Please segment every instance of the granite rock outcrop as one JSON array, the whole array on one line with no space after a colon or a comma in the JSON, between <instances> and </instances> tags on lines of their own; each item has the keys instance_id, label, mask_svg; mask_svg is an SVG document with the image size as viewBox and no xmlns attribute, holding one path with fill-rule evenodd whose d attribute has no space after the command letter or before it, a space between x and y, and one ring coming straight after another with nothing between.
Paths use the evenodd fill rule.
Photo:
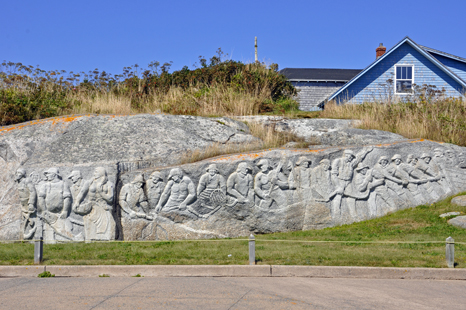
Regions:
<instances>
[{"instance_id":1,"label":"granite rock outcrop","mask_svg":"<svg viewBox=\"0 0 466 310\"><path fill-rule=\"evenodd\" d=\"M424 140L403 140L389 143L303 149L277 149L216 157L189 164L179 164L185 151L204 148L212 144L247 143L256 140L243 123L229 119L212 119L197 117L161 115L136 115L131 116L80 116L72 118L60 118L3 128L0 132L0 164L6 172L0 183L0 239L9 240L44 238L48 242L108 240L162 240L237 237L251 234L316 229L376 218L398 210L436 201L466 190L466 148Z\"/></svg>"}]
</instances>

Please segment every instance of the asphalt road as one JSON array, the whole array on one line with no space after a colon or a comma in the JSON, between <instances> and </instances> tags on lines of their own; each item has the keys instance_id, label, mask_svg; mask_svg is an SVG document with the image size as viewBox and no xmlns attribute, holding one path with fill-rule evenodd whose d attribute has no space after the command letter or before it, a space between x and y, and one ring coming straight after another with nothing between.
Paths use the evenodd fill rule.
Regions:
<instances>
[{"instance_id":1,"label":"asphalt road","mask_svg":"<svg viewBox=\"0 0 466 310\"><path fill-rule=\"evenodd\" d=\"M250 278L195 277L161 278L0 278L0 309L178 309L466 309L466 281L400 280L332 278Z\"/></svg>"}]
</instances>

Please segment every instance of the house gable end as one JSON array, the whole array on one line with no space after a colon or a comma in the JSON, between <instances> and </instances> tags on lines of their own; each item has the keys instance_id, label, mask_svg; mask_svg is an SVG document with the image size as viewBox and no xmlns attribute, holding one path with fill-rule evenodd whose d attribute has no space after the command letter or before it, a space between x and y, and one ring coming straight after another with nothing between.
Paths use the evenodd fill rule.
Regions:
<instances>
[{"instance_id":1,"label":"house gable end","mask_svg":"<svg viewBox=\"0 0 466 310\"><path fill-rule=\"evenodd\" d=\"M466 87L466 82L426 51L424 50L408 37L406 37L378 59L351 80L343 87L328 98L328 100L334 100L341 102L356 99L355 102L379 100L384 96L390 96L392 92L388 86L386 81L394 79L394 66L402 64L413 64L417 62L423 70L415 70L415 75L418 79L414 78L414 83L418 85L427 84L446 89L447 95L457 96L463 94ZM414 57L401 57L402 54L407 55L411 55Z\"/></svg>"},{"instance_id":2,"label":"house gable end","mask_svg":"<svg viewBox=\"0 0 466 310\"><path fill-rule=\"evenodd\" d=\"M430 54L426 58L425 51L421 51L406 40L388 53L387 52L384 58L377 61L352 81L344 86L344 91L340 90L328 99L334 99L338 103L349 101L355 103L361 103L369 101L383 101L390 100L395 96L404 96L402 95L394 95L395 66L404 65L413 66L413 74L414 78L413 83L419 86L426 85L434 86L439 90L445 89L445 95L457 97L461 95L465 89L465 83L457 76L442 66L432 61Z\"/></svg>"}]
</instances>

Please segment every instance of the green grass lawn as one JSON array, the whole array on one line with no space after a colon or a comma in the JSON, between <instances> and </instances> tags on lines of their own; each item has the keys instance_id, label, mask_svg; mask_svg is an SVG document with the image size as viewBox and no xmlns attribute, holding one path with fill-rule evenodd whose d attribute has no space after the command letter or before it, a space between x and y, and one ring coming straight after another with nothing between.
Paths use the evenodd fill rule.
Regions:
<instances>
[{"instance_id":1,"label":"green grass lawn","mask_svg":"<svg viewBox=\"0 0 466 310\"><path fill-rule=\"evenodd\" d=\"M439 218L440 214L452 211L466 212L466 207L451 206L450 198L438 203L400 211L381 218L327 229L262 235L256 236L256 256L258 264L279 264L302 265L413 267L446 267L445 258L445 239L451 235L457 242L466 242L466 230L447 225L447 219ZM49 265L57 264L78 265L109 264L248 264L248 241L233 239L217 239L204 241L140 242L79 243L44 245L44 264ZM27 265L33 263L33 243L2 243L0 247L0 265ZM455 244L455 267L466 268L466 244ZM392 242L396 241L411 242L439 241L442 243L358 243L354 241ZM334 241L314 243L308 241Z\"/></svg>"}]
</instances>

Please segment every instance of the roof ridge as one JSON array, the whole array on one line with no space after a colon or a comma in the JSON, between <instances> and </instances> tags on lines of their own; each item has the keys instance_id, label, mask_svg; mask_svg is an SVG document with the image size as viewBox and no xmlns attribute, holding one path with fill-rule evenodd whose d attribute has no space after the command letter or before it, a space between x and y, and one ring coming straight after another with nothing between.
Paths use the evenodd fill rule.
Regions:
<instances>
[{"instance_id":1,"label":"roof ridge","mask_svg":"<svg viewBox=\"0 0 466 310\"><path fill-rule=\"evenodd\" d=\"M441 55L445 55L446 57L450 57L461 61L466 62L466 58L465 58L455 55L448 53L435 49L431 48L421 45L418 44L418 46L425 50L429 52L437 53Z\"/></svg>"}]
</instances>

